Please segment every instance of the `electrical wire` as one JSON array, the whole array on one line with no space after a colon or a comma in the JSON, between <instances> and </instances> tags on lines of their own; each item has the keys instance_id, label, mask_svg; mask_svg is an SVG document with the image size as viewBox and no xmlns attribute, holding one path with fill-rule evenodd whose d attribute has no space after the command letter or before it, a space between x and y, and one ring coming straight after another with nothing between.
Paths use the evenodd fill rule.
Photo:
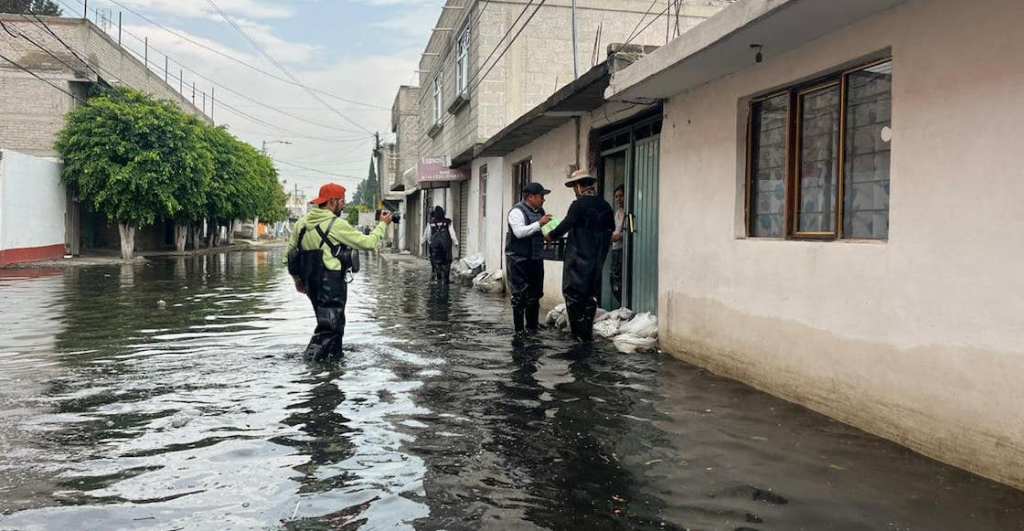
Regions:
<instances>
[{"instance_id":1,"label":"electrical wire","mask_svg":"<svg viewBox=\"0 0 1024 531\"><path fill-rule=\"evenodd\" d=\"M293 73L271 55L258 43L252 38L225 13L217 4L214 0L207 0L210 5L216 10L225 21L239 33L264 57L268 60L287 76L323 105L335 113L344 120L367 133L372 133L372 131L345 115L321 98L318 94L305 84L301 83Z\"/></svg>"},{"instance_id":2,"label":"electrical wire","mask_svg":"<svg viewBox=\"0 0 1024 531\"><path fill-rule=\"evenodd\" d=\"M630 44L632 40L641 35L645 31L664 14L667 14L672 4L669 4L658 14L651 19L639 32L627 39L623 46Z\"/></svg>"},{"instance_id":3,"label":"electrical wire","mask_svg":"<svg viewBox=\"0 0 1024 531\"><path fill-rule=\"evenodd\" d=\"M540 0L535 9L521 26L499 55L486 70L480 69L477 74L483 73L478 80L476 75L472 78L476 80L476 83L467 88L467 92L471 92L477 88L486 78L490 72L504 56L546 2L548 0ZM456 115L448 113L440 123L442 126L448 123ZM534 1L531 0L527 7ZM491 55L493 56L493 50Z\"/></svg>"},{"instance_id":4,"label":"electrical wire","mask_svg":"<svg viewBox=\"0 0 1024 531\"><path fill-rule=\"evenodd\" d=\"M80 104L84 104L85 102L77 96L68 91L41 77L29 69L10 59L3 55L0 55L0 58L37 79L49 85L53 88L69 96Z\"/></svg>"},{"instance_id":5,"label":"electrical wire","mask_svg":"<svg viewBox=\"0 0 1024 531\"><path fill-rule=\"evenodd\" d=\"M252 103L291 118L314 126L345 133L361 133L352 129L346 129L320 123L260 101L221 83L216 82L212 78L177 61L173 62L182 67L182 70L187 71L206 81L211 85ZM144 39L127 30L122 30L123 33L135 39L139 42L145 42ZM144 55L126 46L121 45L124 49L141 59ZM163 71L166 76L182 79L156 65L155 70L159 72ZM168 54L157 48L150 46L148 48L169 58ZM58 0L63 6L68 7L62 0Z\"/></svg>"},{"instance_id":6,"label":"electrical wire","mask_svg":"<svg viewBox=\"0 0 1024 531\"><path fill-rule=\"evenodd\" d=\"M182 33L168 27L126 6L117 0L107 0L115 5L151 24L193 45L204 49L270 78L289 84L312 90L318 93L350 104L385 110L391 110L385 107L342 97L319 89L305 87L300 83L276 75L261 69L244 60L231 55L198 41Z\"/></svg>"}]
</instances>

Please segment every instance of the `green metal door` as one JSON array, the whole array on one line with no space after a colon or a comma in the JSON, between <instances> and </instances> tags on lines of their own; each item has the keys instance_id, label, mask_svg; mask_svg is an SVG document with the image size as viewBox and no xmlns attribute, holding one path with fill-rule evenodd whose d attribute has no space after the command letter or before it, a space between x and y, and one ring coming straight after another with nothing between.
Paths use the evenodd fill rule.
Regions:
<instances>
[{"instance_id":1,"label":"green metal door","mask_svg":"<svg viewBox=\"0 0 1024 531\"><path fill-rule=\"evenodd\" d=\"M659 249L658 239L659 171L659 160L660 142L659 136L651 136L635 142L632 196L628 201L631 206L633 223L630 246L631 296L634 311L657 313L658 305L658 271Z\"/></svg>"}]
</instances>

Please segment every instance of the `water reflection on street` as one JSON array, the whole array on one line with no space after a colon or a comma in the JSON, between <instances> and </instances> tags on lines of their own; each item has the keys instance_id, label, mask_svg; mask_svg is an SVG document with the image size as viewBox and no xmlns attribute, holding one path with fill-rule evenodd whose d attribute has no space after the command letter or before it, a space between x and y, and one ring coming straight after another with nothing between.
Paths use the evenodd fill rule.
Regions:
<instances>
[{"instance_id":1,"label":"water reflection on street","mask_svg":"<svg viewBox=\"0 0 1024 531\"><path fill-rule=\"evenodd\" d=\"M277 252L246 252L153 260L138 265L2 272L0 287L0 529L747 529L1024 529L1024 494L938 463L805 410L662 355L621 355L602 345L590 350L574 346L552 331L538 341L513 347L506 302L456 285L447 290L428 284L424 264L407 259L366 259L350 290L346 359L337 365L312 365L299 357L314 324L307 301L294 292Z\"/></svg>"}]
</instances>

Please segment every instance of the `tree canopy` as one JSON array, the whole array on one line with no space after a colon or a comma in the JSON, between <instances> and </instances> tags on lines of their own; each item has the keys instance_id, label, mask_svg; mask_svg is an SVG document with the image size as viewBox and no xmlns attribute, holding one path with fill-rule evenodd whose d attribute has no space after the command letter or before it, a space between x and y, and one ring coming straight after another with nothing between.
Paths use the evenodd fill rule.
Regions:
<instances>
[{"instance_id":1,"label":"tree canopy","mask_svg":"<svg viewBox=\"0 0 1024 531\"><path fill-rule=\"evenodd\" d=\"M136 228L150 225L160 220L172 220L179 226L206 220L219 226L234 220L258 218L269 223L287 219L286 197L271 160L221 127L214 127L182 111L170 102L157 100L133 89L115 88L100 92L67 116L67 124L58 137L57 149L64 158L62 180L96 211L120 225Z\"/></svg>"},{"instance_id":2,"label":"tree canopy","mask_svg":"<svg viewBox=\"0 0 1024 531\"><path fill-rule=\"evenodd\" d=\"M69 113L66 126L59 136L56 148L64 157L63 180L98 211L114 221L135 227L145 227L161 219L200 218L213 168L211 153L202 135L204 124L182 112L170 102L155 100L139 92L127 89L115 89L93 96L86 104Z\"/></svg>"},{"instance_id":3,"label":"tree canopy","mask_svg":"<svg viewBox=\"0 0 1024 531\"><path fill-rule=\"evenodd\" d=\"M0 0L0 13L27 14L32 14L52 16L62 16L62 10L56 3L51 0Z\"/></svg>"}]
</instances>

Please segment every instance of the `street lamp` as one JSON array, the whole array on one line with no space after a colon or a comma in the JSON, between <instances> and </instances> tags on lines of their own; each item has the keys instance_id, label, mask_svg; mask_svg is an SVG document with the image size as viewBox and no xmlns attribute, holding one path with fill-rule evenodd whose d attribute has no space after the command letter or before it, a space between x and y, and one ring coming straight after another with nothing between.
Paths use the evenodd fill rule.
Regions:
<instances>
[{"instance_id":1,"label":"street lamp","mask_svg":"<svg viewBox=\"0 0 1024 531\"><path fill-rule=\"evenodd\" d=\"M267 148L269 145L278 144L291 145L291 142L284 140L273 140L271 141L263 140L262 145L262 153L267 156L268 152Z\"/></svg>"}]
</instances>

